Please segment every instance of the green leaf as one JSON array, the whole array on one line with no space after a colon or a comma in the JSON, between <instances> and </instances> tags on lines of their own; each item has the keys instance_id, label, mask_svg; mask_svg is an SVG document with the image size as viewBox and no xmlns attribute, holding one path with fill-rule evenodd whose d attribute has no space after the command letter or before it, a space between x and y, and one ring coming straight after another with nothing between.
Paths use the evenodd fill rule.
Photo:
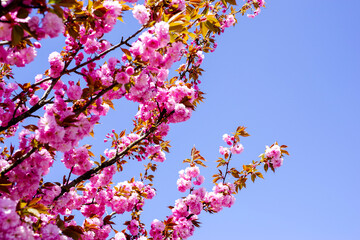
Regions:
<instances>
[{"instance_id":1,"label":"green leaf","mask_svg":"<svg viewBox=\"0 0 360 240\"><path fill-rule=\"evenodd\" d=\"M27 208L26 211L27 212L36 217L40 217L40 214L38 210L34 208Z\"/></svg>"},{"instance_id":2,"label":"green leaf","mask_svg":"<svg viewBox=\"0 0 360 240\"><path fill-rule=\"evenodd\" d=\"M268 167L269 167L267 163L265 163L264 166L265 173L266 172L268 171Z\"/></svg>"},{"instance_id":3,"label":"green leaf","mask_svg":"<svg viewBox=\"0 0 360 240\"><path fill-rule=\"evenodd\" d=\"M126 56L129 62L130 60L131 62L132 58L131 54L129 50L124 48L121 48L121 49L124 53Z\"/></svg>"},{"instance_id":4,"label":"green leaf","mask_svg":"<svg viewBox=\"0 0 360 240\"><path fill-rule=\"evenodd\" d=\"M18 11L17 16L17 18L25 19L29 14L28 10L24 8L20 8Z\"/></svg>"},{"instance_id":5,"label":"green leaf","mask_svg":"<svg viewBox=\"0 0 360 240\"><path fill-rule=\"evenodd\" d=\"M54 12L58 17L62 19L63 17L63 10L60 6L56 5L54 5L53 8Z\"/></svg>"},{"instance_id":6,"label":"green leaf","mask_svg":"<svg viewBox=\"0 0 360 240\"><path fill-rule=\"evenodd\" d=\"M256 172L256 175L261 178L264 179L264 178L261 172Z\"/></svg>"},{"instance_id":7,"label":"green leaf","mask_svg":"<svg viewBox=\"0 0 360 240\"><path fill-rule=\"evenodd\" d=\"M203 36L205 38L208 31L208 29L203 21L202 23L201 21L200 25L200 29L201 33Z\"/></svg>"},{"instance_id":8,"label":"green leaf","mask_svg":"<svg viewBox=\"0 0 360 240\"><path fill-rule=\"evenodd\" d=\"M75 39L77 39L79 37L79 33L77 28L76 26L72 26L67 28L68 30L69 35Z\"/></svg>"},{"instance_id":9,"label":"green leaf","mask_svg":"<svg viewBox=\"0 0 360 240\"><path fill-rule=\"evenodd\" d=\"M186 30L186 26L185 28L184 23L185 22L179 21L176 22L172 22L168 25L170 26L169 29L170 32L176 32L180 33L185 30Z\"/></svg>"},{"instance_id":10,"label":"green leaf","mask_svg":"<svg viewBox=\"0 0 360 240\"><path fill-rule=\"evenodd\" d=\"M256 178L256 175L254 174L251 175L251 180L254 182Z\"/></svg>"},{"instance_id":11,"label":"green leaf","mask_svg":"<svg viewBox=\"0 0 360 240\"><path fill-rule=\"evenodd\" d=\"M99 17L103 17L107 11L108 10L104 7L100 8L97 9L93 12L95 16Z\"/></svg>"},{"instance_id":12,"label":"green leaf","mask_svg":"<svg viewBox=\"0 0 360 240\"><path fill-rule=\"evenodd\" d=\"M224 0L227 2L233 5L237 5L236 0Z\"/></svg>"},{"instance_id":13,"label":"green leaf","mask_svg":"<svg viewBox=\"0 0 360 240\"><path fill-rule=\"evenodd\" d=\"M23 127L28 130L33 132L39 128L35 125L31 125L33 124L25 126Z\"/></svg>"},{"instance_id":14,"label":"green leaf","mask_svg":"<svg viewBox=\"0 0 360 240\"><path fill-rule=\"evenodd\" d=\"M15 46L18 44L19 44L23 37L24 33L23 29L20 26L16 25L15 25L12 30L12 38L11 43L14 47Z\"/></svg>"},{"instance_id":15,"label":"green leaf","mask_svg":"<svg viewBox=\"0 0 360 240\"><path fill-rule=\"evenodd\" d=\"M81 239L81 237L83 233L82 229L80 228L82 227L76 226L69 226L62 231L63 234L67 236L72 238L73 239L77 240Z\"/></svg>"}]
</instances>

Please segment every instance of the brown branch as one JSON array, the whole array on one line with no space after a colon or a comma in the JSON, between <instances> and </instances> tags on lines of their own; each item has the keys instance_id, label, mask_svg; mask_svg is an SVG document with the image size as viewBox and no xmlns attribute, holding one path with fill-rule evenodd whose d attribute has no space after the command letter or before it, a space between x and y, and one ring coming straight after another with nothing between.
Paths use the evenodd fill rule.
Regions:
<instances>
[{"instance_id":1,"label":"brown branch","mask_svg":"<svg viewBox=\"0 0 360 240\"><path fill-rule=\"evenodd\" d=\"M47 97L57 81L59 80L62 75L67 74L74 72L78 69L92 62L101 58L101 57L114 50L125 44L129 44L127 43L138 34L146 27L142 27L132 35L130 36L125 40L122 39L121 42L106 50L101 53L93 58L69 70L65 70L69 65L71 61L68 62L64 68L64 70L58 78L54 79L50 77L45 78L43 79L39 82L31 85L31 89L32 88L41 83L46 81L53 80L52 85L47 90L44 94L40 101L27 111L15 118L12 118L5 127L0 126L0 132L5 130L10 127L14 125L28 117L33 113L42 107L46 104L49 103L49 100L43 100ZM94 101L90 101L86 106L89 106ZM112 87L110 88L106 88L108 92ZM107 93L102 91L102 95L104 94ZM101 95L95 98L95 100L101 96ZM14 101L16 100L16 96L13 100ZM81 113L77 113L77 115L79 114Z\"/></svg>"},{"instance_id":2,"label":"brown branch","mask_svg":"<svg viewBox=\"0 0 360 240\"><path fill-rule=\"evenodd\" d=\"M0 177L2 177L7 173L20 164L38 149L34 148L32 149L27 153L20 158L18 159L12 164L6 168L0 173Z\"/></svg>"},{"instance_id":3,"label":"brown branch","mask_svg":"<svg viewBox=\"0 0 360 240\"><path fill-rule=\"evenodd\" d=\"M104 89L99 92L96 96L92 98L82 107L75 112L75 116L78 116L84 111L93 103L99 98L112 89L117 85L119 84L117 82L112 84L111 85Z\"/></svg>"},{"instance_id":4,"label":"brown branch","mask_svg":"<svg viewBox=\"0 0 360 240\"><path fill-rule=\"evenodd\" d=\"M230 153L229 160L227 162L226 166L226 170L225 174L223 178L223 183L224 185L228 172L229 164L231 160L232 154L233 153Z\"/></svg>"},{"instance_id":5,"label":"brown branch","mask_svg":"<svg viewBox=\"0 0 360 240\"><path fill-rule=\"evenodd\" d=\"M48 77L48 80L52 80L52 83L44 93L41 99L32 107L27 111L20 115L16 117L11 119L5 127L0 126L0 132L1 132L16 124L21 121L30 116L45 105L51 102L51 99L47 99L47 98L59 79L64 73L64 69L63 71L58 78L54 78ZM69 66L73 59L72 57L71 60L66 63L64 67L65 70L68 66ZM15 101L17 97L18 96L21 95L22 91L14 98L11 100ZM77 50L75 54L76 55L79 50Z\"/></svg>"},{"instance_id":6,"label":"brown branch","mask_svg":"<svg viewBox=\"0 0 360 240\"><path fill-rule=\"evenodd\" d=\"M1 126L0 128L0 132L4 131L5 130L23 120L31 115L39 109L51 101L51 99L46 99L55 85L59 78L55 79L53 79L53 81L51 85L45 92L42 98L32 107L27 111L16 117L11 119L6 126Z\"/></svg>"},{"instance_id":7,"label":"brown branch","mask_svg":"<svg viewBox=\"0 0 360 240\"><path fill-rule=\"evenodd\" d=\"M68 192L72 187L74 187L81 182L90 179L93 175L97 173L103 169L114 164L120 159L126 155L130 150L133 147L149 136L150 134L154 132L161 123L160 121L156 126L152 127L149 131L144 134L138 139L133 142L129 145L122 151L110 159L104 162L100 165L88 171L82 175L72 181L68 184L62 186L62 190L61 193L53 200L56 200L61 197L64 193Z\"/></svg>"},{"instance_id":8,"label":"brown branch","mask_svg":"<svg viewBox=\"0 0 360 240\"><path fill-rule=\"evenodd\" d=\"M59 199L63 194L69 191L70 191L70 189L83 181L90 179L94 174L96 174L103 169L114 164L120 159L127 155L131 149L142 141L155 131L159 125L160 125L170 116L175 112L173 111L168 114L166 114L166 110L165 110L161 112L160 111L159 117L155 124L146 132L138 139L131 143L123 150L121 152L116 154L115 156L104 162L100 165L90 170L73 180L69 183L63 186L62 187L61 193L53 200L55 200Z\"/></svg>"},{"instance_id":9,"label":"brown branch","mask_svg":"<svg viewBox=\"0 0 360 240\"><path fill-rule=\"evenodd\" d=\"M0 41L0 46L10 44L10 41Z\"/></svg>"},{"instance_id":10,"label":"brown branch","mask_svg":"<svg viewBox=\"0 0 360 240\"><path fill-rule=\"evenodd\" d=\"M135 36L141 32L146 28L144 27L142 27L132 35L130 36L125 40L121 39L120 43L117 44L102 52L100 54L85 62L80 64L77 66L71 69L64 72L64 74L67 74L75 71L80 68L101 58L101 57L114 50L125 44L125 45L128 44L128 41L135 37Z\"/></svg>"},{"instance_id":11,"label":"brown branch","mask_svg":"<svg viewBox=\"0 0 360 240\"><path fill-rule=\"evenodd\" d=\"M192 59L193 61L193 57L191 54L188 58L188 60L186 68L180 75L179 78L179 80L182 80L185 76L187 72L189 72Z\"/></svg>"},{"instance_id":12,"label":"brown branch","mask_svg":"<svg viewBox=\"0 0 360 240\"><path fill-rule=\"evenodd\" d=\"M11 1L6 7L3 7L0 3L0 17L4 16L5 15L19 6L22 2L21 0L15 0Z\"/></svg>"},{"instance_id":13,"label":"brown branch","mask_svg":"<svg viewBox=\"0 0 360 240\"><path fill-rule=\"evenodd\" d=\"M20 115L16 117L11 119L5 127L0 126L0 132L5 130L23 120L28 117L32 116L32 114L45 105L51 102L51 99L46 99L55 85L62 75L75 71L79 68L84 66L100 58L110 52L123 45L123 44L127 44L129 40L133 38L145 28L143 27L132 35L128 37L124 42L123 38L120 43L104 51L97 56L84 63L77 66L67 71L63 71L59 77L54 79L55 78L48 77L40 81L43 82L52 80L52 84L45 92L40 100L31 108L27 111ZM153 129L152 127L149 131L136 141L123 151L115 156L116 158L115 160L111 159L103 164L105 164L102 168L98 169L95 168L93 173L91 169L90 171L82 175L88 174L88 178L83 179L85 180L91 178L92 174L97 172L104 168L113 164L121 157L123 157L130 149L133 146L145 138L155 130L151 131ZM75 114L78 115L82 112L94 102L103 95L117 85L117 83L113 83L112 85L104 89L95 97L90 100L85 106L78 110ZM22 162L34 152L37 150L34 147L29 155L27 154L22 158L19 159L6 169L1 172L1 176L9 171L18 165ZM69 189L73 186L71 184L77 185L76 184L75 180L63 187L70 186L65 189ZM70 65L71 61L69 61L64 68L65 69ZM160 116L159 123L160 124L163 116ZM35 86L40 83L36 83L31 86ZM64 193L62 192L58 197ZM154 128L156 129L158 125ZM80 182L84 180L80 180Z\"/></svg>"}]
</instances>

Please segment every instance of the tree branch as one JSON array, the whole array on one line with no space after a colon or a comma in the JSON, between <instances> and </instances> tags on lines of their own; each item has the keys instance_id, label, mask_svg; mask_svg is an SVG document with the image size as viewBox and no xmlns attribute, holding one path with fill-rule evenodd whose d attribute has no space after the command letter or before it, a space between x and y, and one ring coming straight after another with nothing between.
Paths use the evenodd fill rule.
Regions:
<instances>
[{"instance_id":1,"label":"tree branch","mask_svg":"<svg viewBox=\"0 0 360 240\"><path fill-rule=\"evenodd\" d=\"M2 177L7 173L20 164L26 159L30 157L30 155L34 153L37 149L36 148L32 148L31 150L20 158L18 159L12 164L8 167L3 170L0 174L0 177Z\"/></svg>"},{"instance_id":2,"label":"tree branch","mask_svg":"<svg viewBox=\"0 0 360 240\"><path fill-rule=\"evenodd\" d=\"M156 126L152 127L149 131L142 135L141 137L130 144L122 151L110 159L102 163L101 165L94 168L88 171L82 175L72 181L68 184L62 186L62 190L61 193L53 200L57 200L60 197L65 193L69 191L72 187L74 187L81 182L90 179L93 175L97 173L103 169L114 164L120 159L126 155L130 150L133 147L149 136L150 134L154 132L161 123L160 121Z\"/></svg>"},{"instance_id":3,"label":"tree branch","mask_svg":"<svg viewBox=\"0 0 360 240\"><path fill-rule=\"evenodd\" d=\"M64 70L58 78L54 79L50 77L45 78L40 81L43 82L48 81L53 79L52 85L47 90L44 94L40 101L27 111L15 118L12 118L5 127L1 126L0 128L0 132L1 132L23 120L42 107L50 101L48 100L44 100L49 94L50 92L62 75L71 73L84 66L92 62L101 58L101 57L114 50L125 44L128 44L128 41L135 37L138 34L146 27L142 27L132 35L130 36L125 40L122 39L119 43L108 49L91 59L69 70ZM32 88L41 83L39 81L38 83L32 84L31 87ZM71 61L69 61L64 68L65 69L68 67ZM112 88L113 87L106 88L108 92ZM91 101L85 106L89 106L93 101ZM102 96L104 94L107 93L102 91ZM101 96L101 95L97 96L95 100ZM13 101L16 100L16 96L13 100ZM79 114L78 112L77 115Z\"/></svg>"},{"instance_id":4,"label":"tree branch","mask_svg":"<svg viewBox=\"0 0 360 240\"><path fill-rule=\"evenodd\" d=\"M99 98L103 95L109 91L117 85L119 84L117 82L112 84L106 88L102 90L94 97L89 100L84 106L77 110L76 109L75 116L81 115L79 114L82 113L84 111L93 103Z\"/></svg>"},{"instance_id":5,"label":"tree branch","mask_svg":"<svg viewBox=\"0 0 360 240\"><path fill-rule=\"evenodd\" d=\"M101 57L114 50L125 44L126 45L127 45L129 40L130 40L145 29L145 27L142 27L132 35L128 37L125 41L122 38L120 42L120 43L117 44L102 52L98 55L87 61L76 66L71 69L64 72L64 74L67 74L73 72L82 67L92 62L101 58Z\"/></svg>"},{"instance_id":6,"label":"tree branch","mask_svg":"<svg viewBox=\"0 0 360 240\"><path fill-rule=\"evenodd\" d=\"M21 5L22 1L20 0L15 0L11 1L6 7L3 7L0 3L0 17L4 16L5 15L20 5Z\"/></svg>"}]
</instances>

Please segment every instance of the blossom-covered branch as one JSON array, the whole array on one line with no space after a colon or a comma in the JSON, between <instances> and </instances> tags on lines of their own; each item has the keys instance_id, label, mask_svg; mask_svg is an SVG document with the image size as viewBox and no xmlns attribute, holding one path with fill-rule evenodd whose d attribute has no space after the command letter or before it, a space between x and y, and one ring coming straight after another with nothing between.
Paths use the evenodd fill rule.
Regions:
<instances>
[{"instance_id":1,"label":"blossom-covered branch","mask_svg":"<svg viewBox=\"0 0 360 240\"><path fill-rule=\"evenodd\" d=\"M202 65L206 54L214 52L217 46L217 38L228 28L235 25L238 12L251 18L258 15L265 2L261 0L247 0L238 8L235 0L191 0L147 1L127 0L123 1L111 0L86 1L70 0L32 0L26 1L8 0L0 3L0 143L0 231L0 239L107 239L113 230L115 240L174 239L188 239L200 223L198 218L201 212L217 213L225 207L231 207L235 200L234 195L245 186L249 177L253 182L258 177L263 177L258 169L260 165L274 170L282 165L285 146L273 145L267 148L260 160L244 166L241 171L232 166L235 155L244 151L239 137L248 135L244 127L239 127L233 135L224 135L223 139L229 146L220 148L221 157L218 161L218 173L214 175L214 187L212 192L200 187L206 179L201 175L199 166L205 166L205 159L195 147L191 151L191 158L185 160L190 166L179 173L178 190L188 194L183 198L176 200L171 215L160 221L155 219L147 230L141 216L145 202L155 197L156 191L153 185L154 174L166 159L171 144L167 138L171 125L189 120L198 105L204 100L201 88ZM115 110L116 102L122 98L138 104L138 111L133 119L134 127L130 132L115 128L105 136L104 144L111 144L97 162L89 144L79 145L87 138L95 135L94 126ZM12 68L22 68L37 58L37 49L42 48L42 39L55 38L61 35L65 37L64 49L55 49L48 57L48 69L35 76L35 81L19 84ZM141 24L128 38L118 37L119 41L113 44L108 41L108 36L127 13L131 15ZM115 174L125 170L124 165L133 160L144 162L145 170L139 169L139 180L134 177L123 182L113 183ZM63 179L46 182L55 159L60 159L64 173ZM113 218L126 212L130 213L129 219L124 220L125 229L116 229ZM17 135L17 145L10 144ZM116 50L121 53L110 57ZM112 213L107 215L106 209L111 209Z\"/></svg>"}]
</instances>

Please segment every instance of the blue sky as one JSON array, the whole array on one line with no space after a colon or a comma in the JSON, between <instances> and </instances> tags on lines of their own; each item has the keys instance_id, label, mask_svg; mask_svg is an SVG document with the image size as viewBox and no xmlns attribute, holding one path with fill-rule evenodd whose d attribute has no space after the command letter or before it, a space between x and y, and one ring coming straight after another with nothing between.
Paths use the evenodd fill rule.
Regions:
<instances>
[{"instance_id":1,"label":"blue sky","mask_svg":"<svg viewBox=\"0 0 360 240\"><path fill-rule=\"evenodd\" d=\"M246 150L234 160L234 166L240 167L254 159L275 141L288 145L291 156L286 158L283 166L274 175L271 171L264 175L265 180L256 181L240 192L233 207L215 215L204 214L199 217L202 225L191 239L230 239L323 240L358 240L360 234L359 175L360 164L358 158L360 146L359 134L360 100L360 60L359 1L310 0L296 1L267 1L267 7L256 19L238 18L238 24L219 37L217 50L212 54L205 55L202 85L206 95L205 101L187 122L173 125L168 138L173 146L166 162L160 167L154 183L159 195L145 206L144 221L150 223L153 218L162 219L171 212L165 207L174 204L174 200L182 196L176 189L177 172L187 166L180 162L189 156L191 148L194 144L207 160L209 167L201 170L207 181L206 188L211 189L211 175L215 173L214 162L219 156L218 149L223 143L221 134L233 132L239 124L247 126L251 137L241 140ZM122 101L117 106L117 111L111 113L96 129L96 138L84 141L94 144L98 156L108 146L101 141L113 127L120 132L124 128L131 129L131 118L137 111L137 105ZM43 72L49 52L56 50L57 44L53 41L46 41L48 48L39 54L39 60L26 71L17 72L16 78L21 79ZM116 180L125 181L135 174L135 163ZM138 28L136 24L119 25L126 33ZM121 230L124 216L114 219ZM51 177L55 178L64 174L51 170Z\"/></svg>"}]
</instances>

